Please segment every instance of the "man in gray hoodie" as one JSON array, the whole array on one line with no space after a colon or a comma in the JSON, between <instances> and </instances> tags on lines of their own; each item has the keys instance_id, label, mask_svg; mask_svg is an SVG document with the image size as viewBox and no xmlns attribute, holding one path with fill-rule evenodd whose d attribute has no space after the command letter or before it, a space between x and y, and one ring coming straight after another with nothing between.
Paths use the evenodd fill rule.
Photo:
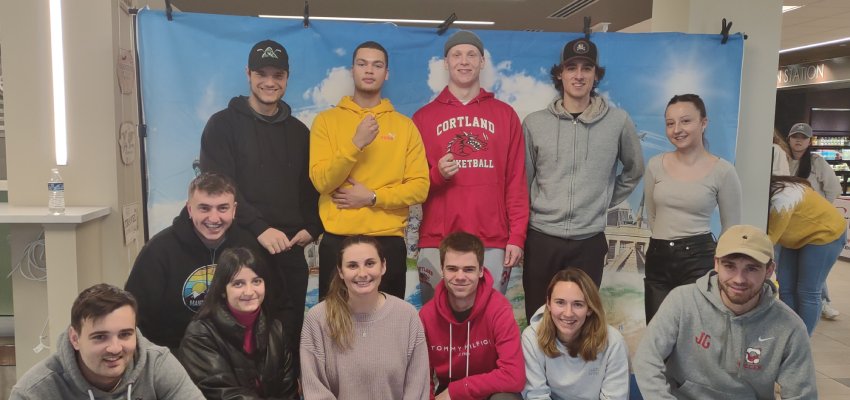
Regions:
<instances>
[{"instance_id":1,"label":"man in gray hoodie","mask_svg":"<svg viewBox=\"0 0 850 400\"><path fill-rule=\"evenodd\" d=\"M203 395L193 383L184 369L167 348L154 345L143 337L136 328L136 301L130 293L108 284L98 284L83 291L74 302L72 310L71 326L59 336L57 351L28 371L12 389L10 400L63 399L147 399L204 400Z\"/></svg>"},{"instance_id":2,"label":"man in gray hoodie","mask_svg":"<svg viewBox=\"0 0 850 400\"><path fill-rule=\"evenodd\" d=\"M669 294L650 323L636 352L632 365L642 397L651 399L774 399L775 384L781 386L781 399L817 399L814 368L808 335L802 320L788 307L776 299L776 289L768 279L774 271L773 244L763 230L749 225L738 225L729 228L717 242L714 270L692 284L678 287Z\"/></svg>"},{"instance_id":3,"label":"man in gray hoodie","mask_svg":"<svg viewBox=\"0 0 850 400\"><path fill-rule=\"evenodd\" d=\"M608 102L594 90L606 71L599 65L596 45L583 36L566 44L559 64L554 65L550 72L555 87L561 94L547 108L528 115L523 122L526 152L526 171L530 197L530 217L525 249L523 281L526 314L529 318L544 303L547 286L556 272L567 267L578 267L587 273L599 287L608 246L604 233L607 210L627 199L642 178L644 167L641 146L632 121L625 111L609 106Z\"/></svg>"}]
</instances>

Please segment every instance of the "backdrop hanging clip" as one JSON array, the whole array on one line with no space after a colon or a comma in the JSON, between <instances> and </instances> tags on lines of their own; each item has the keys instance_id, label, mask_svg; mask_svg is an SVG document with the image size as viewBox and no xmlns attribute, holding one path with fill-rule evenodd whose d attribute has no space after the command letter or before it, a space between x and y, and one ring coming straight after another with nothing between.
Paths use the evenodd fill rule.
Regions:
<instances>
[{"instance_id":1,"label":"backdrop hanging clip","mask_svg":"<svg viewBox=\"0 0 850 400\"><path fill-rule=\"evenodd\" d=\"M303 25L304 28L309 28L310 23L309 20L309 5L308 0L305 0L304 4Z\"/></svg>"},{"instance_id":2,"label":"backdrop hanging clip","mask_svg":"<svg viewBox=\"0 0 850 400\"><path fill-rule=\"evenodd\" d=\"M442 36L457 19L457 15L453 12L446 20L437 27L437 34Z\"/></svg>"},{"instance_id":3,"label":"backdrop hanging clip","mask_svg":"<svg viewBox=\"0 0 850 400\"><path fill-rule=\"evenodd\" d=\"M731 27L733 23L730 20L727 25L727 21L724 17L722 20L721 30L720 34L722 35L721 44L726 44L729 38L729 34Z\"/></svg>"},{"instance_id":4,"label":"backdrop hanging clip","mask_svg":"<svg viewBox=\"0 0 850 400\"><path fill-rule=\"evenodd\" d=\"M583 22L584 20L584 26L583 31L585 35L585 39L590 40L591 30L591 17L589 16L585 16Z\"/></svg>"},{"instance_id":5,"label":"backdrop hanging clip","mask_svg":"<svg viewBox=\"0 0 850 400\"><path fill-rule=\"evenodd\" d=\"M169 22L173 20L173 14L172 1L170 0L165 0L166 16Z\"/></svg>"}]
</instances>

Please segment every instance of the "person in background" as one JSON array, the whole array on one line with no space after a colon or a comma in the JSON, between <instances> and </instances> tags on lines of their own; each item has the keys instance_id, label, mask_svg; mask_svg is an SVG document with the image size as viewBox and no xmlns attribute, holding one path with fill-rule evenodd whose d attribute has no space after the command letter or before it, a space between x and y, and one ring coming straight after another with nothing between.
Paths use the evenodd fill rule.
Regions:
<instances>
[{"instance_id":1,"label":"person in background","mask_svg":"<svg viewBox=\"0 0 850 400\"><path fill-rule=\"evenodd\" d=\"M366 236L351 236L342 241L338 258L337 273L333 275L328 295L307 313L301 336L301 379L304 400L327 400L336 399L359 400L389 399L398 400L421 400L429 397L428 350L422 325L413 306L397 297L379 291L380 280L386 271L386 259L377 239Z\"/></svg>"},{"instance_id":2,"label":"person in background","mask_svg":"<svg viewBox=\"0 0 850 400\"><path fill-rule=\"evenodd\" d=\"M485 244L477 237L467 232L454 232L443 238L439 248L442 274L443 278L437 286L434 299L424 305L419 314L423 324L429 348L429 363L437 384L434 391L437 400L509 400L522 398L519 394L525 382L525 370L520 340L520 333L515 320L512 307L507 298L492 287L492 277L488 269L483 267Z\"/></svg>"},{"instance_id":3,"label":"person in background","mask_svg":"<svg viewBox=\"0 0 850 400\"><path fill-rule=\"evenodd\" d=\"M788 306L775 298L776 288L768 279L774 271L773 244L762 229L748 225L738 225L729 228L721 235L717 243L714 269L693 283L675 288L665 300L646 329L632 361L632 366L641 395L646 399L656 400L757 399L783 399L814 400L818 398L810 341L803 323ZM779 396L775 393L777 384L780 388Z\"/></svg>"},{"instance_id":4,"label":"person in background","mask_svg":"<svg viewBox=\"0 0 850 400\"><path fill-rule=\"evenodd\" d=\"M589 39L580 37L565 44L559 60L550 70L551 81L559 94L546 108L528 115L523 122L525 141L525 163L530 199L530 217L523 273L526 318L530 318L545 302L546 286L557 272L569 265L584 270L599 288L601 284L609 244L604 232L607 222L607 210L625 201L637 186L644 172L643 154L634 123L624 110L614 106L595 89L606 73L600 64L597 46Z\"/></svg>"},{"instance_id":5,"label":"person in background","mask_svg":"<svg viewBox=\"0 0 850 400\"><path fill-rule=\"evenodd\" d=\"M676 287L694 282L712 269L716 244L710 225L715 208L719 210L722 231L740 222L742 210L741 185L734 166L725 160L710 153L706 147L707 112L703 100L696 94L674 95L668 103L665 113L666 136L676 150L658 155L649 160L644 180L645 205L652 234L646 254L645 269L645 304L646 322L650 321L669 292Z\"/></svg>"},{"instance_id":6,"label":"person in background","mask_svg":"<svg viewBox=\"0 0 850 400\"><path fill-rule=\"evenodd\" d=\"M799 315L804 322L810 337L821 315L822 299L822 290L829 272L837 260L846 242L847 226L842 214L828 201L809 186L809 181L799 177L788 177L772 176L770 187L770 204L768 220L768 232L772 241L781 246L778 262L777 275L780 299Z\"/></svg>"},{"instance_id":7,"label":"person in background","mask_svg":"<svg viewBox=\"0 0 850 400\"><path fill-rule=\"evenodd\" d=\"M774 129L773 134L772 157L772 175L786 176L791 175L789 160L791 152L790 148L785 140L780 134L778 129Z\"/></svg>"},{"instance_id":8,"label":"person in background","mask_svg":"<svg viewBox=\"0 0 850 400\"><path fill-rule=\"evenodd\" d=\"M264 264L248 248L234 248L223 251L205 303L187 329L177 354L179 359L192 379L208 399L298 399L297 386L298 372L292 359L291 340L286 337L282 322L272 316L266 294L271 288L264 284L269 273Z\"/></svg>"},{"instance_id":9,"label":"person in background","mask_svg":"<svg viewBox=\"0 0 850 400\"><path fill-rule=\"evenodd\" d=\"M101 283L84 290L78 295L71 308L71 326L59 335L56 352L51 354L24 374L11 390L10 400L83 399L149 399L172 400L204 400L203 395L193 383L184 369L167 348L158 346L145 339L136 327L136 302L132 294L112 285Z\"/></svg>"},{"instance_id":10,"label":"person in background","mask_svg":"<svg viewBox=\"0 0 850 400\"><path fill-rule=\"evenodd\" d=\"M547 287L546 304L536 311L522 335L522 344L526 368L526 382L522 397L528 400L568 399L572 398L589 399L624 400L629 399L629 372L628 349L621 333L606 323L605 313L598 290L588 275L578 268L568 268L558 272Z\"/></svg>"},{"instance_id":11,"label":"person in background","mask_svg":"<svg viewBox=\"0 0 850 400\"><path fill-rule=\"evenodd\" d=\"M812 151L811 146L811 140L813 133L811 126L805 123L797 123L789 130L788 139L791 159L789 164L790 170L790 175L808 180L812 189L830 202L834 201L842 192L840 181L831 167L821 155ZM827 288L824 283L822 315L826 319L834 319L841 313L831 305Z\"/></svg>"}]
</instances>

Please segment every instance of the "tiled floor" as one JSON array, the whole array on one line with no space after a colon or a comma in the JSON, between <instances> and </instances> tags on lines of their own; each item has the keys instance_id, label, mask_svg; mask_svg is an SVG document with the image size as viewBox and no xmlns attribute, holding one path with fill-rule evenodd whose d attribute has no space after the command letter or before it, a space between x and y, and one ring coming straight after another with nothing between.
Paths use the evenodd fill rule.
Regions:
<instances>
[{"instance_id":1,"label":"tiled floor","mask_svg":"<svg viewBox=\"0 0 850 400\"><path fill-rule=\"evenodd\" d=\"M833 268L828 279L828 283L833 306L842 313L835 321L821 320L816 327L812 340L812 349L817 373L816 377L820 400L850 400L850 263L840 260Z\"/></svg>"}]
</instances>

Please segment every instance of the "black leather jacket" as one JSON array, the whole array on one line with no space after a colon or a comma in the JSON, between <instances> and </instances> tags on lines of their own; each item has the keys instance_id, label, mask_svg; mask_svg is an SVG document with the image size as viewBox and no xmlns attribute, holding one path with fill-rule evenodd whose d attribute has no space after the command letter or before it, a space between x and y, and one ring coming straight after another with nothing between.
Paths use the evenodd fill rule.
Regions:
<instances>
[{"instance_id":1,"label":"black leather jacket","mask_svg":"<svg viewBox=\"0 0 850 400\"><path fill-rule=\"evenodd\" d=\"M297 372L293 364L292 353L288 347L290 342L285 336L282 324L278 319L268 317L261 311L255 323L254 331L256 348L253 355L246 354L243 349L244 327L240 325L227 309L221 308L206 318L192 321L187 328L177 354L179 359L192 379L201 390L207 399L250 400L261 399L297 399Z\"/></svg>"}]
</instances>

